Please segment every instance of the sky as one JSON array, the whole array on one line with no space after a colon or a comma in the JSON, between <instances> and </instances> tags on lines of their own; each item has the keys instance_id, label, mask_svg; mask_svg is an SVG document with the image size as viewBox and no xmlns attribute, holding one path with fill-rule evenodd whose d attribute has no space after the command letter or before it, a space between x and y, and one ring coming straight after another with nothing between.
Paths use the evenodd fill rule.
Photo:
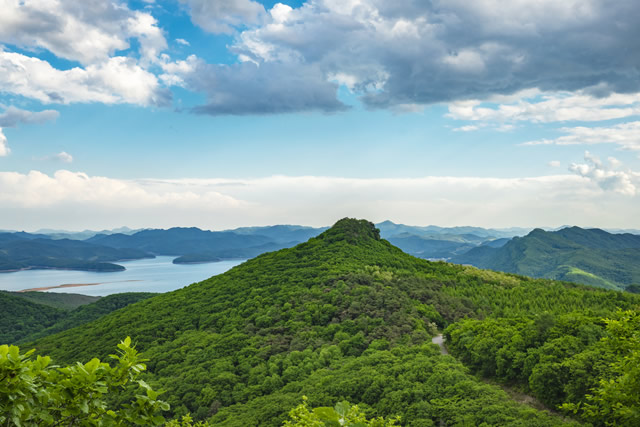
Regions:
<instances>
[{"instance_id":1,"label":"sky","mask_svg":"<svg viewBox=\"0 0 640 427\"><path fill-rule=\"evenodd\" d=\"M0 0L0 229L33 231L40 228L87 229L192 226L216 230L242 226L279 224L328 225L345 216L418 225L506 227L572 226L640 229L640 10L636 0L475 0L320 0L275 2L247 0L82 0Z\"/></svg>"}]
</instances>

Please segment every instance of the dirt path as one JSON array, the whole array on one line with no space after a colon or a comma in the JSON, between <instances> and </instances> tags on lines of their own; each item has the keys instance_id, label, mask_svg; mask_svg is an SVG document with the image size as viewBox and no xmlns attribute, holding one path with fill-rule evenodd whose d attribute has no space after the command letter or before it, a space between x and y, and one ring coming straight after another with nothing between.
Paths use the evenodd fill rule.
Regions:
<instances>
[{"instance_id":1,"label":"dirt path","mask_svg":"<svg viewBox=\"0 0 640 427\"><path fill-rule=\"evenodd\" d=\"M442 334L440 334L432 338L432 343L437 344L440 348L441 354L445 355L449 354L444 344L444 339Z\"/></svg>"}]
</instances>

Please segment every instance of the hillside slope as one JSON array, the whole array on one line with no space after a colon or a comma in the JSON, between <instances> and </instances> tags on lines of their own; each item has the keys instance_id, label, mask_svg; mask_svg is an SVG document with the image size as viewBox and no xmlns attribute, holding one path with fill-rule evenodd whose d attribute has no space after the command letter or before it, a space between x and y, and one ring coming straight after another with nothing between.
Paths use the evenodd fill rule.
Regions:
<instances>
[{"instance_id":1,"label":"hillside slope","mask_svg":"<svg viewBox=\"0 0 640 427\"><path fill-rule=\"evenodd\" d=\"M478 247L452 259L456 263L473 265L477 267L537 277L563 280L611 289L623 289L628 285L640 283L640 236L629 234L611 234L599 229L582 229L578 227L570 227L554 232L548 232L538 229L521 238L516 237L500 248L485 246Z\"/></svg>"},{"instance_id":2,"label":"hillside slope","mask_svg":"<svg viewBox=\"0 0 640 427\"><path fill-rule=\"evenodd\" d=\"M191 412L199 419L209 418L220 425L279 425L303 394L309 396L311 406L330 406L343 399L361 404L372 416L402 414L407 424L428 425L432 423L508 425L517 421L524 425L558 425L562 421L511 402L502 391L470 377L463 366L438 351L429 341L436 328L467 317L481 318L487 315L522 315L535 312L563 313L584 309L603 316L619 307L637 306L640 299L632 294L619 294L543 280L533 280L443 263L434 263L411 257L380 238L378 230L369 222L344 219L324 233L296 247L262 255L213 278L170 293L159 295L101 318L87 327L73 329L37 341L37 350L64 362L107 355L117 341L129 334L149 359L150 381L163 389L175 415Z\"/></svg>"},{"instance_id":3,"label":"hillside slope","mask_svg":"<svg viewBox=\"0 0 640 427\"><path fill-rule=\"evenodd\" d=\"M33 292L26 293L26 297L19 293L0 291L0 344L14 344L36 339L85 324L128 305L156 295L152 293L121 293L98 298L72 294L52 294Z\"/></svg>"}]
</instances>

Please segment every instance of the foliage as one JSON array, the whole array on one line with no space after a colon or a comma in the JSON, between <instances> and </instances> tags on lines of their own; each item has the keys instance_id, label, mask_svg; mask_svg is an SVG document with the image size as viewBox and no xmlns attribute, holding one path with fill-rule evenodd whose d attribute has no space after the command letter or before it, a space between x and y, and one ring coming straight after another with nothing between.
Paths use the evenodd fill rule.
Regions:
<instances>
[{"instance_id":1,"label":"foliage","mask_svg":"<svg viewBox=\"0 0 640 427\"><path fill-rule=\"evenodd\" d=\"M357 405L352 406L351 404L345 401L337 403L334 408L328 407L320 407L309 410L307 403L308 398L303 395L303 403L290 411L289 415L292 420L284 423L284 427L310 427L317 426L338 427L342 426L349 427L386 427L397 426L396 422L400 422L400 417L390 419L386 419L379 417L368 420L363 412L359 409Z\"/></svg>"},{"instance_id":2,"label":"foliage","mask_svg":"<svg viewBox=\"0 0 640 427\"><path fill-rule=\"evenodd\" d=\"M608 335L602 339L604 349L611 357L611 362L607 374L600 379L591 394L586 395L586 400L576 403L565 403L562 408L581 414L582 418L596 425L640 425L640 368L640 312L636 311L619 312L616 319L605 319Z\"/></svg>"},{"instance_id":3,"label":"foliage","mask_svg":"<svg viewBox=\"0 0 640 427\"><path fill-rule=\"evenodd\" d=\"M548 405L578 414L582 419L595 425L637 425L640 421L640 396L637 392L640 386L640 313L636 309L614 313L612 318L608 319L576 313L557 316L545 314L528 318L505 318L480 321L468 319L449 326L445 332L451 353L480 374L497 379L503 382L520 384Z\"/></svg>"},{"instance_id":4,"label":"foliage","mask_svg":"<svg viewBox=\"0 0 640 427\"><path fill-rule=\"evenodd\" d=\"M91 300L96 301L78 307L74 310L64 310L33 301L52 301L55 305L68 307L85 300L73 294L58 294L52 293L52 295L63 295L51 298L29 295L26 299L17 293L0 292L0 310L3 314L0 318L0 343L14 344L29 341L82 325L128 305L155 295L151 293L128 293L116 294ZM50 294L42 292L30 292L29 294Z\"/></svg>"},{"instance_id":5,"label":"foliage","mask_svg":"<svg viewBox=\"0 0 640 427\"><path fill-rule=\"evenodd\" d=\"M138 376L146 370L145 361L131 345L131 339L128 337L117 345L117 354L110 356L116 363L112 366L95 358L85 364L79 363L64 367L51 366L51 359L47 356L32 359L33 350L20 354L18 346L0 345L0 424L10 426L24 426L31 425L48 426L61 425L95 426L148 425L160 425L165 421L159 412L169 410L168 404L157 399L159 394ZM110 408L107 402L107 397L125 389L131 383L138 384L138 390L144 394L137 394L132 401L117 408Z\"/></svg>"},{"instance_id":6,"label":"foliage","mask_svg":"<svg viewBox=\"0 0 640 427\"><path fill-rule=\"evenodd\" d=\"M50 292L30 291L28 292L8 292L12 295L26 299L36 303L50 306L56 308L67 310L72 310L86 304L94 302L100 299L100 297L69 293Z\"/></svg>"},{"instance_id":7,"label":"foliage","mask_svg":"<svg viewBox=\"0 0 640 427\"><path fill-rule=\"evenodd\" d=\"M67 312L64 310L36 303L20 297L8 292L0 291L0 326L0 343L15 343L20 339L54 324L66 316Z\"/></svg>"}]
</instances>

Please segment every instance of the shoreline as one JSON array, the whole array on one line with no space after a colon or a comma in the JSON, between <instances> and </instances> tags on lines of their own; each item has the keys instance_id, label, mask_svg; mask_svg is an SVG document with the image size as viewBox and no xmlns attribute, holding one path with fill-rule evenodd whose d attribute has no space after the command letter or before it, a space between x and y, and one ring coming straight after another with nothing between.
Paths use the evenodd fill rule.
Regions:
<instances>
[{"instance_id":1,"label":"shoreline","mask_svg":"<svg viewBox=\"0 0 640 427\"><path fill-rule=\"evenodd\" d=\"M85 268L59 267L37 266L31 266L15 269L0 270L0 274L5 273L10 273L23 271L38 270L49 270L72 271L97 272L100 273L114 273L124 271L126 271L126 267L120 265L115 263L122 262L137 261L147 259L155 259L156 255L146 257L138 258L130 258L120 259L113 261L105 261L104 264L110 264L118 266L123 268L123 270L112 270L91 269Z\"/></svg>"},{"instance_id":2,"label":"shoreline","mask_svg":"<svg viewBox=\"0 0 640 427\"><path fill-rule=\"evenodd\" d=\"M102 282L90 283L68 284L64 284L51 286L32 288L15 291L16 292L38 292L61 288L83 287L86 286L94 286L106 284L111 283L137 282L141 282L142 280L131 279L131 280L118 281L114 282Z\"/></svg>"}]
</instances>

